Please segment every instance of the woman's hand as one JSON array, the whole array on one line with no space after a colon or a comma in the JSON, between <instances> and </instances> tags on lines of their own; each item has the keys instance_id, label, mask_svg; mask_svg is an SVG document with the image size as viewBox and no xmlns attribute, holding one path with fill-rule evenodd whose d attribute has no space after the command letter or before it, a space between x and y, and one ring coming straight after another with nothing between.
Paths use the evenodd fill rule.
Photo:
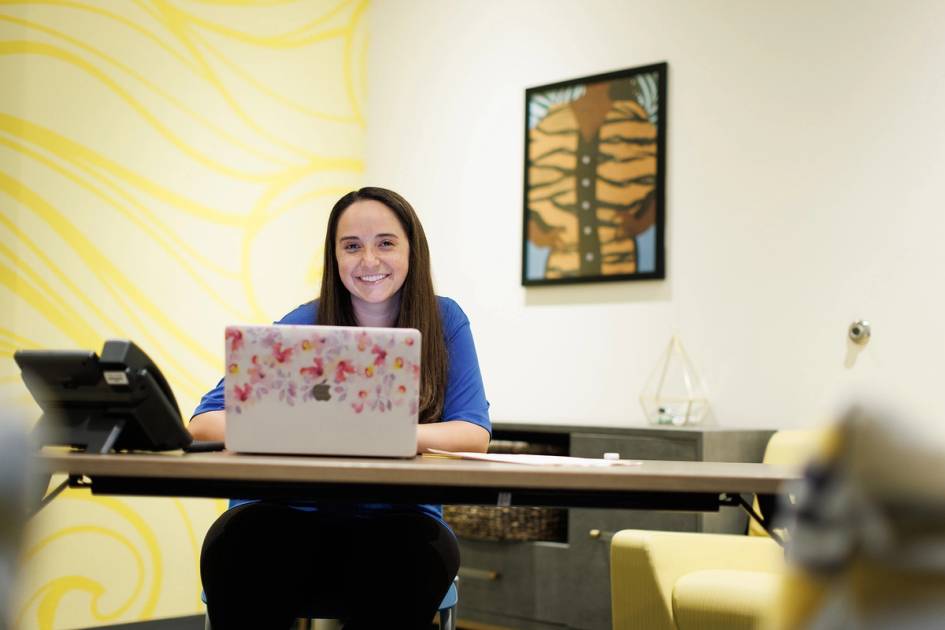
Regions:
<instances>
[{"instance_id":1,"label":"woman's hand","mask_svg":"<svg viewBox=\"0 0 945 630\"><path fill-rule=\"evenodd\" d=\"M194 440L203 441L224 441L225 437L225 411L221 410L215 410L202 413L193 417L189 423L188 428Z\"/></svg>"},{"instance_id":2,"label":"woman's hand","mask_svg":"<svg viewBox=\"0 0 945 630\"><path fill-rule=\"evenodd\" d=\"M422 453L431 448L450 451L471 452L486 452L490 437L489 432L483 427L464 420L451 420L434 423L419 424L417 430L417 452Z\"/></svg>"}]
</instances>

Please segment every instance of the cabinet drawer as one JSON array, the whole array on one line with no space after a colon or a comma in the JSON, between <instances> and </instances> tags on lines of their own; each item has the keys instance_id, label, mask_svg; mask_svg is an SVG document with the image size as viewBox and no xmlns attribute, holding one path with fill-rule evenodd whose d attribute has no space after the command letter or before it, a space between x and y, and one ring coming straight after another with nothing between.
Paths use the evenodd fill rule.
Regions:
<instances>
[{"instance_id":1,"label":"cabinet drawer","mask_svg":"<svg viewBox=\"0 0 945 630\"><path fill-rule=\"evenodd\" d=\"M618 452L623 459L673 460L678 461L696 461L699 447L696 436L625 436L577 433L572 435L571 444L571 455L579 457L600 458L607 452Z\"/></svg>"},{"instance_id":2,"label":"cabinet drawer","mask_svg":"<svg viewBox=\"0 0 945 630\"><path fill-rule=\"evenodd\" d=\"M462 540L460 544L461 560L459 575L459 597L463 608L475 609L528 618L539 618L534 590L535 576L532 559L534 551L532 542L499 542Z\"/></svg>"},{"instance_id":3,"label":"cabinet drawer","mask_svg":"<svg viewBox=\"0 0 945 630\"><path fill-rule=\"evenodd\" d=\"M573 509L569 511L569 543L577 549L584 545L598 546L603 545L609 548L609 539L614 533L623 529L637 529L688 532L699 531L699 514L690 512L635 510ZM596 539L592 536L593 529L600 533L600 537Z\"/></svg>"}]
</instances>

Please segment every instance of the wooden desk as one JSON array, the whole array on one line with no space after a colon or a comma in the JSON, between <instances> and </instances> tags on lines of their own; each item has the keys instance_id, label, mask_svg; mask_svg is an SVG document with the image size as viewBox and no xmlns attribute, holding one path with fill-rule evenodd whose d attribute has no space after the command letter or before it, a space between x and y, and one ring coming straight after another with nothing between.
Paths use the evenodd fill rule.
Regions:
<instances>
[{"instance_id":1,"label":"wooden desk","mask_svg":"<svg viewBox=\"0 0 945 630\"><path fill-rule=\"evenodd\" d=\"M368 502L377 501L638 508L653 509L718 510L720 494L773 494L799 474L788 469L753 463L648 461L632 467L535 466L426 457L401 460L393 459L275 456L259 456L224 453L116 454L100 455L45 449L39 454L39 465L49 473L67 473L72 487L90 487L93 493L158 496L229 497L294 500L345 499Z\"/></svg>"},{"instance_id":2,"label":"wooden desk","mask_svg":"<svg viewBox=\"0 0 945 630\"><path fill-rule=\"evenodd\" d=\"M609 581L606 536L588 541L586 519L599 514L602 529L614 529L623 514L658 514L691 518L716 517L729 497L740 493L775 494L799 473L765 464L706 461L644 461L637 467L545 467L424 457L402 460L383 459L239 455L226 453L93 455L46 448L39 456L39 465L49 473L67 473L70 486L91 488L93 493L130 495L382 502L614 508L618 510L571 509L571 543L498 543L460 541L467 572L481 565L503 577L489 582L468 574L461 581L461 598L466 604L463 617L504 626L539 630L567 628L610 628Z\"/></svg>"}]
</instances>

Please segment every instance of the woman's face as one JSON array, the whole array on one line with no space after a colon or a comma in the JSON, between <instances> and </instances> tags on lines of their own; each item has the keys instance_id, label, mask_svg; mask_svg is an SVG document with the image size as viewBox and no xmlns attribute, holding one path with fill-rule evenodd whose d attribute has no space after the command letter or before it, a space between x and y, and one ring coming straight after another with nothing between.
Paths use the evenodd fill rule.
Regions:
<instances>
[{"instance_id":1,"label":"woman's face","mask_svg":"<svg viewBox=\"0 0 945 630\"><path fill-rule=\"evenodd\" d=\"M409 266L409 242L400 222L392 210L378 200L364 199L355 202L342 212L337 225L335 240L337 262L341 281L351 294L352 300L375 304L387 303L403 286Z\"/></svg>"}]
</instances>

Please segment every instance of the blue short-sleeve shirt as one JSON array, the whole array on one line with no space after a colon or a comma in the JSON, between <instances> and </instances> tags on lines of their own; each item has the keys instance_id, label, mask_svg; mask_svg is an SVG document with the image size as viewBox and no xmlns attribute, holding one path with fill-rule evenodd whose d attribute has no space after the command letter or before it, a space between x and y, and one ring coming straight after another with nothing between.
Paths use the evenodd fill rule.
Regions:
<instances>
[{"instance_id":1,"label":"blue short-sleeve shirt","mask_svg":"<svg viewBox=\"0 0 945 630\"><path fill-rule=\"evenodd\" d=\"M486 398L476 352L468 318L456 302L449 298L437 296L444 335L447 344L448 368L442 421L467 421L482 427L491 433L491 423L489 417L489 404ZM304 325L317 324L317 300L298 306L275 324ZM360 513L376 510L418 509L442 520L442 511L439 505L397 506L386 504L359 504L345 508ZM194 412L194 416L205 412L224 409L223 379L217 386L204 395ZM319 504L320 509L342 510L341 506L325 506ZM231 500L231 507L248 502L248 500Z\"/></svg>"}]
</instances>

